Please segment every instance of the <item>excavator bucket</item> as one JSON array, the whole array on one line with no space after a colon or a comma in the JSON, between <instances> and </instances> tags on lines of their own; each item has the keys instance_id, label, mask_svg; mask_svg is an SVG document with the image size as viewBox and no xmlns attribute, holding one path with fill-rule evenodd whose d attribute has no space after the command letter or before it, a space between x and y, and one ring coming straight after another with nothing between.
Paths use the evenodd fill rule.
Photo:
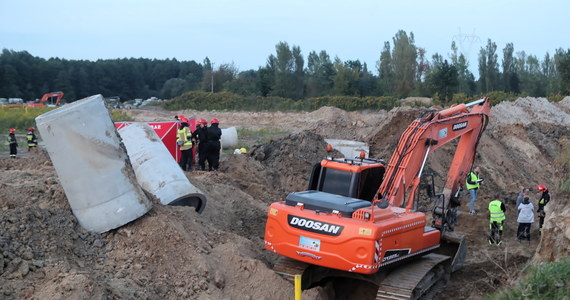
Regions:
<instances>
[{"instance_id":1,"label":"excavator bucket","mask_svg":"<svg viewBox=\"0 0 570 300\"><path fill-rule=\"evenodd\" d=\"M462 268L464 263L467 252L467 241L464 235L453 232L446 231L441 233L441 241L439 249L435 251L436 253L446 255L452 258L451 271L454 272Z\"/></svg>"}]
</instances>

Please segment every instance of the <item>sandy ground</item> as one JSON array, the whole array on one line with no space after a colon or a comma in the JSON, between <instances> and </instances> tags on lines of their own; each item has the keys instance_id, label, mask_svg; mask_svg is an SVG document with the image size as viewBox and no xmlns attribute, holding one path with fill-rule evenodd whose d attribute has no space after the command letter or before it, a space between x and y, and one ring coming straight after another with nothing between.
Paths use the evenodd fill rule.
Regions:
<instances>
[{"instance_id":1,"label":"sandy ground","mask_svg":"<svg viewBox=\"0 0 570 300\"><path fill-rule=\"evenodd\" d=\"M223 155L220 170L216 172L187 172L188 179L208 196L208 206L201 216L187 207L164 207L157 204L144 216L120 228L104 234L88 233L79 226L71 211L49 158L43 150L28 154L14 160L1 153L0 164L0 299L293 299L293 286L270 269L277 257L264 249L263 234L266 210L269 204L292 192L305 189L312 165L326 156L324 138L354 139L370 143L372 156L388 160L400 134L425 109L402 107L391 111L347 112L327 106L311 113L213 112L188 110L171 112L152 107L127 111L138 121L168 121L178 114L209 119L217 116L223 128L232 126L252 132L274 133L274 139L255 144L258 140L246 140L250 155ZM469 253L465 267L454 274L446 289L437 299L482 299L484 295L516 280L520 271L531 259L548 260L570 254L570 212L567 207L569 196L553 191L553 202L547 207L549 216L542 236L538 235L536 223L532 228L532 242L519 244L515 237L517 224L514 205L509 201L503 247L490 246L487 242L488 220L486 206L495 193L500 192L506 200L513 199L522 186L533 187L543 184L554 188L568 173L567 167L570 130L570 97L555 105L539 98L523 98L511 103L503 103L493 108L490 123L481 141L475 164L480 165L485 179L476 207L480 214L475 216L468 214L468 196L464 194L457 231L466 234L469 242ZM453 154L452 147L444 147L429 157L428 166L441 184ZM304 292L304 299L327 299L326 293L317 288Z\"/></svg>"}]
</instances>

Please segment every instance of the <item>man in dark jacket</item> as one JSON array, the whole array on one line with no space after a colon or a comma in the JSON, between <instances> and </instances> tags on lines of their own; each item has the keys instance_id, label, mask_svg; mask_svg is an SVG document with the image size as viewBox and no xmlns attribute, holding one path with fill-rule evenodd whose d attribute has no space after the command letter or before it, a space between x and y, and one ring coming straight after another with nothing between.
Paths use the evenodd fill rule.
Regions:
<instances>
[{"instance_id":1,"label":"man in dark jacket","mask_svg":"<svg viewBox=\"0 0 570 300\"><path fill-rule=\"evenodd\" d=\"M217 170L219 166L219 158L220 154L221 146L220 140L222 135L221 129L219 127L219 122L217 118L213 118L210 123L212 124L207 128L208 150L207 158L210 172L212 169Z\"/></svg>"},{"instance_id":2,"label":"man in dark jacket","mask_svg":"<svg viewBox=\"0 0 570 300\"><path fill-rule=\"evenodd\" d=\"M198 155L200 170L205 171L205 164L207 157L207 145L208 141L207 136L207 122L205 119L201 119L197 127L192 135L192 138L197 141L198 145Z\"/></svg>"},{"instance_id":3,"label":"man in dark jacket","mask_svg":"<svg viewBox=\"0 0 570 300\"><path fill-rule=\"evenodd\" d=\"M16 129L12 128L9 130L9 134L7 140L9 144L10 150L10 157L12 158L16 158L18 145L15 135L15 130Z\"/></svg>"}]
</instances>

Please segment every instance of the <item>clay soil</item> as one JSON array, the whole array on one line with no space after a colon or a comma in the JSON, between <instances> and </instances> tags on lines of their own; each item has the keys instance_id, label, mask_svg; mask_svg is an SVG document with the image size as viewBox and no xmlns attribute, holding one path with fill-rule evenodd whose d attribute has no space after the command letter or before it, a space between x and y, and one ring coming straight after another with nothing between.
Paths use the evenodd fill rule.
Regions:
<instances>
[{"instance_id":1,"label":"clay soil","mask_svg":"<svg viewBox=\"0 0 570 300\"><path fill-rule=\"evenodd\" d=\"M138 121L163 121L179 114L209 119L213 117L220 119L222 128L234 126L243 132L264 134L264 138L239 140L250 152L246 155L223 154L220 170L215 172L187 172L188 179L208 197L208 204L203 214L197 214L192 208L162 206L156 203L146 215L124 226L103 234L89 233L81 228L72 213L49 157L43 149L25 154L16 159L9 159L7 153L0 153L0 299L293 299L293 285L270 270L278 256L264 250L263 233L267 207L290 192L305 190L312 165L325 157L325 138L352 139L370 143L372 156L388 160L400 135L408 124L423 112L425 108L400 107L390 111L346 112L329 106L307 113L262 112L167 111L152 107L126 111ZM469 243L468 257L464 268L456 273L437 299L480 299L505 285L517 283L519 273L533 260L552 260L570 254L570 216L568 194L558 193L555 188L562 178L568 178L567 163L570 157L570 96L555 105L542 98L521 98L514 102L499 104L492 109L490 123L481 140L475 164L481 166L484 182L476 205L479 215L468 215L468 194L463 195L457 231L466 235ZM539 236L537 226L533 224L530 244L516 241L516 211L513 201L521 187L535 187L539 184L552 187L553 201L547 208L548 216L543 234ZM486 206L496 192L507 202L507 219L504 234L504 247L490 246L487 241L488 221ZM436 183L442 185L454 148L450 145L433 153L428 162L428 170L436 175ZM328 299L328 294L319 287L303 292L304 299Z\"/></svg>"}]
</instances>

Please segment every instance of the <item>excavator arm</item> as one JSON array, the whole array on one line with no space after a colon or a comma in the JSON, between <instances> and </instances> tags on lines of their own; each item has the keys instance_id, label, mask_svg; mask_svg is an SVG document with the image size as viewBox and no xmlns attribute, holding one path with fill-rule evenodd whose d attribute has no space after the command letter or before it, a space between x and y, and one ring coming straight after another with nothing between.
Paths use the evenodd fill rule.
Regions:
<instances>
[{"instance_id":1,"label":"excavator arm","mask_svg":"<svg viewBox=\"0 0 570 300\"><path fill-rule=\"evenodd\" d=\"M64 95L64 93L62 92L50 92L52 93L48 93L44 94L40 100L40 103L47 106L58 106L60 103ZM55 100L51 100L54 98L55 98Z\"/></svg>"},{"instance_id":2,"label":"excavator arm","mask_svg":"<svg viewBox=\"0 0 570 300\"><path fill-rule=\"evenodd\" d=\"M395 151L387 167L384 179L375 198L381 198L383 206L405 207L408 212L412 209L416 193L428 155L433 151L455 139L459 138L453 160L448 171L443 193L444 198L434 211L435 226L439 227L443 225L440 219L446 212L451 199L455 196L472 164L475 156L476 149L482 133L487 124L490 111L490 105L487 97L467 104L462 104L440 111L430 111L411 123L401 136Z\"/></svg>"}]
</instances>

